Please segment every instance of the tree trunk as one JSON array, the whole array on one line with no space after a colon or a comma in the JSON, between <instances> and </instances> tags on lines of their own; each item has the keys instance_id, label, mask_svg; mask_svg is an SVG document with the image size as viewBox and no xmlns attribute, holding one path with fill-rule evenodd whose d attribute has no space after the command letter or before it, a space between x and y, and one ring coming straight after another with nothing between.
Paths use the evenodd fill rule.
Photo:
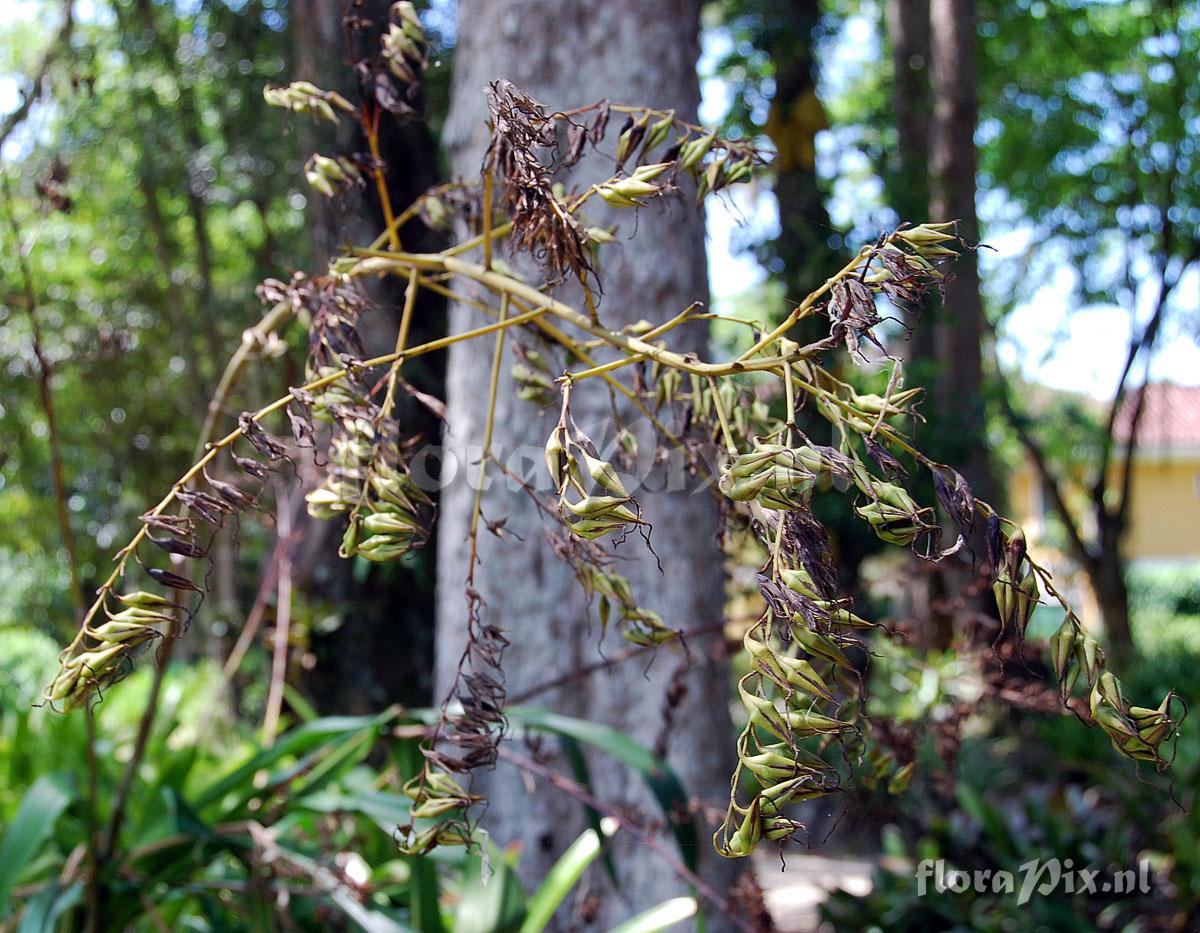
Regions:
<instances>
[{"instance_id":1,"label":"tree trunk","mask_svg":"<svg viewBox=\"0 0 1200 933\"><path fill-rule=\"evenodd\" d=\"M1126 565L1121 539L1125 530L1125 521L1108 513L1098 514L1097 544L1093 560L1085 567L1099 608L1102 625L1110 646L1119 652L1131 650L1133 644L1130 615L1129 593L1125 575Z\"/></svg>"},{"instance_id":2,"label":"tree trunk","mask_svg":"<svg viewBox=\"0 0 1200 933\"><path fill-rule=\"evenodd\" d=\"M901 219L915 223L923 220L928 204L929 183L928 178L931 122L929 67L930 57L930 0L888 0L885 15L893 71L892 106L896 132L896 149L892 160L888 189L889 200Z\"/></svg>"},{"instance_id":3,"label":"tree trunk","mask_svg":"<svg viewBox=\"0 0 1200 933\"><path fill-rule=\"evenodd\" d=\"M777 153L771 165L776 178L773 190L779 207L780 234L764 245L767 258L782 263L782 278L790 295L798 300L820 286L833 269L841 265L841 250L831 246L831 224L816 169L816 135L828 127L827 115L817 94L814 53L815 31L822 16L818 0L765 0L760 11L761 46L770 56L774 69L775 91L765 129Z\"/></svg>"},{"instance_id":4,"label":"tree trunk","mask_svg":"<svg viewBox=\"0 0 1200 933\"><path fill-rule=\"evenodd\" d=\"M931 203L930 220L959 220L959 233L970 243L977 243L979 227L976 209L976 154L974 137L978 114L975 15L974 0L930 0L931 77L934 111L930 148ZM935 325L936 356L941 369L936 396L940 425L954 425L953 433L944 430L939 433L956 441L946 453L967 478L977 495L991 499L990 461L985 441L981 343L984 333L984 316L976 255L969 250L954 264L953 275L945 284L943 308Z\"/></svg>"},{"instance_id":5,"label":"tree trunk","mask_svg":"<svg viewBox=\"0 0 1200 933\"><path fill-rule=\"evenodd\" d=\"M929 218L929 155L932 115L929 74L930 46L929 0L889 0L884 11L893 72L891 98L896 137L895 149L887 163L886 195L900 222L919 223ZM908 358L910 379L917 384L923 384L936 373L936 344L931 318L932 302L926 301L923 307L911 315L911 333L905 352Z\"/></svg>"},{"instance_id":6,"label":"tree trunk","mask_svg":"<svg viewBox=\"0 0 1200 933\"><path fill-rule=\"evenodd\" d=\"M443 137L456 175L477 176L488 143L483 88L493 80L506 78L551 108L568 108L606 98L672 109L693 120L697 106L698 1L587 3L577 0L463 0L461 4L451 111ZM615 726L649 746L665 734L666 753L692 795L707 808L723 808L732 756L728 669L717 633L723 613L723 581L716 506L710 495L641 491L640 501L654 527L652 540L666 574L637 540L617 548L640 603L661 613L668 626L707 630L688 642L693 659L680 676L683 698L667 696L680 660L676 651L662 649L650 664L646 655L538 695L532 703ZM487 521L505 520L503 540L482 531L476 583L484 617L502 626L511 640L503 664L510 696L601 657L595 606L587 606L571 570L551 552L537 511L526 494L494 474L482 502ZM601 257L601 317L611 328L648 318L665 318L707 294L703 217L686 198L631 214L589 206L589 223L620 223L624 237L636 231L637 240L608 247ZM459 455L444 467L438 561L438 691L449 689L464 645L469 522L478 452L462 451L482 441L492 345L487 339L453 346L448 373L448 447ZM491 801L484 821L499 844L521 844L520 875L536 884L586 825L581 805L540 782L529 783L504 762L481 782ZM578 927L590 893L596 928L605 928L669 897L686 893L686 887L654 853L618 836L614 861L621 885L613 892L602 868L593 867L558 915L563 925ZM542 449L558 415L553 407L541 410L515 397L510 373L513 343L534 340L526 334L506 340L493 449L501 463L518 450L525 458L510 465L519 473L541 472ZM603 799L636 806L651 819L658 810L635 776L603 755L588 753L593 791ZM573 396L573 410L600 445L612 435L607 395L585 382ZM723 892L740 867L716 858L701 827L701 875ZM478 311L460 306L451 310L453 332L484 322ZM706 348L705 330L680 328L672 337L698 351ZM597 155L586 181L601 180L612 165ZM506 257L536 282L541 275L524 257ZM549 742L542 750L553 767L568 770ZM611 657L624 646L610 632L602 653ZM619 123L617 116L602 149L611 153ZM562 289L567 300L578 301L577 290Z\"/></svg>"},{"instance_id":7,"label":"tree trunk","mask_svg":"<svg viewBox=\"0 0 1200 933\"><path fill-rule=\"evenodd\" d=\"M312 644L317 666L305 676L305 686L322 712L368 713L394 702L426 705L432 697L434 587L433 546L421 553L415 566L374 568L366 579L355 579L352 564L336 556L342 529L334 523L316 521L305 534L296 562L296 576L307 597L346 607L341 625L332 632L314 634ZM297 50L295 79L304 79L358 101L354 75L346 62L376 49L377 37L364 34L361 48L348 51L342 22L348 0L297 0L291 18ZM384 227L383 213L373 186L332 200L308 190L312 273L321 274L331 257L348 243L367 245ZM398 212L438 180L435 141L422 121L415 119L399 125L387 116L380 123L380 145L390 197ZM394 346L404 285L393 279L369 285L368 293L374 305L358 324L368 355L389 352ZM366 152L367 144L355 122L342 118L335 137L324 125L299 119L301 155ZM430 292L423 290L414 314L409 343L420 343L444 334L445 304ZM404 437L436 437L441 425L428 409L402 392L394 408ZM444 359L430 355L406 365L403 376L422 391L441 397L444 384ZM441 249L441 237L414 220L400 230L404 247L417 252ZM388 1L368 0L355 10L381 30L388 23Z\"/></svg>"}]
</instances>

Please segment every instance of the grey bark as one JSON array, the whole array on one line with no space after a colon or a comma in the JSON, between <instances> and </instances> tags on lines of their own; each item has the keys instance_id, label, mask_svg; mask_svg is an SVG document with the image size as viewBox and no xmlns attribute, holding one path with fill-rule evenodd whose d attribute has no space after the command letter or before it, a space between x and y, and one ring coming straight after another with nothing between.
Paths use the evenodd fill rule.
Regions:
<instances>
[{"instance_id":1,"label":"grey bark","mask_svg":"<svg viewBox=\"0 0 1200 933\"><path fill-rule=\"evenodd\" d=\"M892 104L897 137L897 146L893 163L894 178L890 198L902 220L918 223L926 207L928 195L928 168L931 120L929 74L930 50L929 0L887 0L885 15L893 72Z\"/></svg>"},{"instance_id":2,"label":"grey bark","mask_svg":"<svg viewBox=\"0 0 1200 933\"><path fill-rule=\"evenodd\" d=\"M888 0L885 9L885 20L893 72L891 97L893 118L896 131L896 147L889 164L886 195L901 222L918 223L929 218L929 154L932 113L929 76L930 58L929 0ZM916 364L912 375L921 381L933 367L936 356L934 329L930 324L932 302L926 301L921 311L913 315L912 333L905 352L909 360Z\"/></svg>"},{"instance_id":3,"label":"grey bark","mask_svg":"<svg viewBox=\"0 0 1200 933\"><path fill-rule=\"evenodd\" d=\"M477 176L488 140L483 90L488 81L506 78L550 107L565 109L605 98L675 109L681 117L694 116L698 102L698 2L683 0L646 4L625 0L600 4L570 0L463 0L459 6L459 34L451 111L443 136L455 174ZM482 501L486 520L506 519L504 540L483 532L476 581L485 617L502 625L512 642L503 661L509 692L515 694L600 657L595 607L588 607L571 571L550 552L538 513L525 494L494 478ZM664 319L707 293L703 218L687 198L632 214L589 210L591 223L620 222L624 235L637 229L637 240L608 248L602 259L601 319L613 327L643 319ZM635 538L617 548L641 604L657 610L672 627L711 628L723 618L723 587L716 506L706 493L641 493L640 500L654 526L653 540L666 574ZM728 667L711 638L695 640L667 748L669 759L704 809L723 808L732 760ZM484 822L499 843L522 845L520 873L528 884L537 882L585 826L581 805L539 782L529 784L503 761L481 782L491 800ZM608 723L651 746L662 731L667 690L680 657L668 649L647 668L644 657L545 693L532 702L567 714ZM448 689L464 644L469 521L473 492L463 473L475 474L478 449L444 468L439 534L437 672L439 691ZM613 893L600 867L593 868L557 917L562 926L579 926L586 898L599 894L594 923L601 929L687 889L655 855L617 836L615 860L621 887ZM482 442L492 342L487 339L453 347L448 370L448 449ZM502 458L524 445L534 456L513 467L542 477L541 451L558 414L516 399L509 374L513 339L508 340L496 415L495 447ZM602 755L589 755L594 792L603 799L636 806L649 818L659 816L638 778ZM606 419L607 395L584 383L572 408L587 428L597 428ZM721 892L742 868L717 858L701 832L702 875ZM457 332L485 321L476 310L453 307L450 327ZM672 337L698 351L706 347L705 331L680 329ZM603 652L613 655L624 644L609 632ZM610 152L621 120L615 115L605 151ZM547 742L548 762L566 770ZM521 268L536 279L537 271L526 260ZM570 288L561 290L569 301L579 298ZM724 928L717 917L709 929Z\"/></svg>"}]
</instances>

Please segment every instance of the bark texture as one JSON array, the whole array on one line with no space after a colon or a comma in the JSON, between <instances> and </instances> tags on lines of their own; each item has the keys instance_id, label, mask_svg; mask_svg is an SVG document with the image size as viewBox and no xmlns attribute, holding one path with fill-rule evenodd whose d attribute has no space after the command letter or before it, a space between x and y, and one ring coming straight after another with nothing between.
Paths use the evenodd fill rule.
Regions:
<instances>
[{"instance_id":1,"label":"bark texture","mask_svg":"<svg viewBox=\"0 0 1200 933\"><path fill-rule=\"evenodd\" d=\"M565 109L605 98L675 109L681 117L694 117L697 105L698 3L684 0L647 4L625 0L600 4L571 0L463 0L459 6L459 32L451 109L444 136L454 172L467 178L478 173L488 139L483 90L490 81L506 78L551 108ZM595 607L588 607L570 570L548 548L540 517L527 496L494 474L482 503L485 520L506 519L504 540L482 532L476 581L487 617L500 623L513 641L503 661L510 695L520 692L601 657ZM666 317L707 294L703 215L686 197L639 213L589 210L591 223L620 222L625 236L637 230L637 240L606 248L601 258L601 318L610 326ZM483 433L492 342L487 339L453 347L448 371L449 449L460 451L444 465L438 565L438 691L448 689L464 644L471 489ZM708 494L641 492L665 575L637 539L616 548L641 603L660 612L668 624L689 629L718 627L724 608L716 505ZM665 749L690 792L707 808L723 808L732 758L727 665L713 636L691 640L692 665L679 677L685 693L670 709L673 724ZM647 745L657 744L664 733L667 692L679 665L679 654L663 650L648 668L646 656L541 694L530 702L613 725ZM499 843L522 845L520 872L527 882L539 881L586 824L580 805L541 783L529 783L503 762L480 782L491 801L485 821ZM601 867L594 867L559 913L562 929L590 922L601 930L687 888L654 854L618 837L615 860L621 886L613 893ZM509 337L501 378L494 449L502 460L524 448L524 461L507 461L521 475L535 475L545 490L541 452L558 414L515 398L508 368L515 362ZM658 812L636 777L601 755L589 755L594 792L603 799L634 805L652 819ZM573 398L573 410L600 445L611 436L598 427L611 416L606 393L585 382ZM719 891L744 867L721 862L701 836L702 875ZM484 323L478 311L458 306L450 313L453 331ZM703 328L671 335L699 352L707 345ZM611 154L622 117L615 115L604 150ZM610 632L603 653L616 654L625 644ZM509 257L535 280L541 277L525 257ZM551 764L566 770L549 741L542 749ZM589 182L612 170L593 161ZM564 288L561 295L577 302L577 290ZM721 918L712 918L710 929L723 929Z\"/></svg>"},{"instance_id":2,"label":"bark texture","mask_svg":"<svg viewBox=\"0 0 1200 933\"><path fill-rule=\"evenodd\" d=\"M931 80L934 114L930 145L930 217L934 220L959 220L959 232L970 244L978 241L979 226L976 208L976 154L974 136L978 117L975 0L930 0ZM954 264L953 275L945 285L944 309L935 323L936 355L942 369L936 386L940 413L956 425L957 449L945 451L955 465L964 473L977 495L991 499L992 489L989 461L984 435L984 401L982 389L982 342L984 335L984 316L976 254L968 251Z\"/></svg>"}]
</instances>

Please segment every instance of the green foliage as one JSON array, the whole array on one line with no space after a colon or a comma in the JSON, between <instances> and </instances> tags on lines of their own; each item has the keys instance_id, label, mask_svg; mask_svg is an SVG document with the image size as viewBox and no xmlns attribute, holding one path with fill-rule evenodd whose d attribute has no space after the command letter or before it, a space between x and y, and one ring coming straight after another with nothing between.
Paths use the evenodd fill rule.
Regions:
<instances>
[{"instance_id":1,"label":"green foliage","mask_svg":"<svg viewBox=\"0 0 1200 933\"><path fill-rule=\"evenodd\" d=\"M1030 929L1063 930L1122 929L1134 924L1186 925L1200 915L1200 864L1194 844L1200 821L1195 804L1200 770L1200 740L1192 729L1183 731L1176 746L1170 794L1146 775L1117 771L1101 764L1108 747L1103 737L1069 714L998 719L975 701L973 722L958 750L950 774L941 774L928 750L908 792L898 801L871 804L889 824L882 835L883 858L870 894L859 898L837 892L823 908L823 916L839 929L1018 931ZM931 881L920 895L915 872L920 860L944 859L946 870L1011 872L1020 886L1022 864L1054 858L1107 874L1147 864L1152 890L1121 894L1060 889L1018 905L1016 892L936 890ZM958 664L924 665L908 650L885 650L872 671L873 679L891 684L895 694L877 686L875 696L882 708L903 710L908 703L926 721L942 720L971 684L950 674ZM1125 683L1142 695L1161 695L1169 678L1184 685L1183 698L1190 704L1200 701L1193 672L1200 661L1200 650L1186 639L1195 621L1178 616L1161 624L1162 647L1129 668ZM1149 579L1172 580L1177 593L1185 593L1193 571L1143 573L1135 603L1151 603ZM1171 589L1155 598L1170 603ZM1147 619L1138 615L1139 632Z\"/></svg>"},{"instance_id":2,"label":"green foliage","mask_svg":"<svg viewBox=\"0 0 1200 933\"><path fill-rule=\"evenodd\" d=\"M260 278L303 263L307 254L295 137L282 132L282 121L262 100L261 86L289 71L291 51L282 10L271 0L180 7L118 0L76 24L68 67L55 70L44 100L5 147L15 203L0 206L0 275L8 285L0 310L0 367L13 376L37 376L28 319L16 296L21 289L7 207L16 214L27 251L45 352L52 366L71 518L79 543L85 583L107 559L119 530L140 511L159 476L179 470L190 454L208 395L241 331L261 315L251 289ZM51 584L64 573L55 534L30 534L30 528L54 528L47 431L36 378L6 378L0 387L0 432L5 440L0 476L0 566L48 568L51 575L4 598L0 619L47 624L63 617L65 587ZM31 73L57 24L59 4L36 4L37 18L4 25L0 43L14 57L5 67ZM69 198L69 212L59 211L37 188Z\"/></svg>"},{"instance_id":3,"label":"green foliage","mask_svg":"<svg viewBox=\"0 0 1200 933\"><path fill-rule=\"evenodd\" d=\"M1128 576L1132 608L1138 616L1139 632L1142 626L1155 622L1165 629L1160 635L1172 634L1177 638L1186 639L1192 650L1200 651L1200 632L1193 633L1191 628L1175 617L1200 615L1200 565L1194 562L1182 563L1131 567ZM1162 640L1147 633L1143 647L1150 651Z\"/></svg>"},{"instance_id":4,"label":"green foliage","mask_svg":"<svg viewBox=\"0 0 1200 933\"><path fill-rule=\"evenodd\" d=\"M1122 4L1068 0L994 0L980 5L981 69L981 187L1004 196L1008 212L1035 226L1028 255L994 283L993 294L1026 299L1064 260L1074 266L1076 299L1084 303L1104 301L1133 307L1136 283L1147 275L1146 260L1158 265L1190 255L1200 227L1200 179L1195 127L1200 115L1200 80L1193 65L1200 53L1200 6L1193 2L1158 4L1143 0Z\"/></svg>"},{"instance_id":5,"label":"green foliage","mask_svg":"<svg viewBox=\"0 0 1200 933\"><path fill-rule=\"evenodd\" d=\"M336 917L352 928L470 931L541 929L586 868L604 849L591 829L539 889L527 897L515 876L515 856L489 847L488 879L479 853L400 858L392 838L396 826L410 821L410 800L400 789L420 764L412 740L391 737L397 724L434 721L433 711L307 719L265 748L226 710L220 675L210 663L171 667L144 762L134 783L127 826L100 875L100 929L151 929L157 922L133 886L147 893L159 920L173 927L194 922L265 930L274 914L276 886L290 887L288 915L299 929L323 929ZM66 867L94 817L103 825L147 699L151 671L139 669L97 706L97 810L91 811L84 719L30 706L38 694L36 679L57 652L49 638L21 627L0 628L3 702L0 715L0 916L14 918L22 930L51 930L57 917L87 906L77 868ZM677 807L687 796L670 767L616 730L530 708L513 708L510 721L520 729L588 744L640 773L667 809ZM678 824L682 858L694 857L696 831L689 818ZM15 885L18 896L4 906Z\"/></svg>"}]
</instances>

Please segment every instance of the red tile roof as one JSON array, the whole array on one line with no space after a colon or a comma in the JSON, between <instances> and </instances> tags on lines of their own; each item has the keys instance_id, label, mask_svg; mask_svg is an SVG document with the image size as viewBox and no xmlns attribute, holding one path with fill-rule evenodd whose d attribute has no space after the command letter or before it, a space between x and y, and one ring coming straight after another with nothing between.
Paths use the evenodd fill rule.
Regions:
<instances>
[{"instance_id":1,"label":"red tile roof","mask_svg":"<svg viewBox=\"0 0 1200 933\"><path fill-rule=\"evenodd\" d=\"M1200 387L1187 387L1164 383L1150 385L1129 393L1122 406L1115 423L1114 432L1117 440L1123 442L1128 438L1133 415L1142 391L1147 392L1145 404L1138 427L1137 445L1142 448L1167 448L1200 447Z\"/></svg>"}]
</instances>

